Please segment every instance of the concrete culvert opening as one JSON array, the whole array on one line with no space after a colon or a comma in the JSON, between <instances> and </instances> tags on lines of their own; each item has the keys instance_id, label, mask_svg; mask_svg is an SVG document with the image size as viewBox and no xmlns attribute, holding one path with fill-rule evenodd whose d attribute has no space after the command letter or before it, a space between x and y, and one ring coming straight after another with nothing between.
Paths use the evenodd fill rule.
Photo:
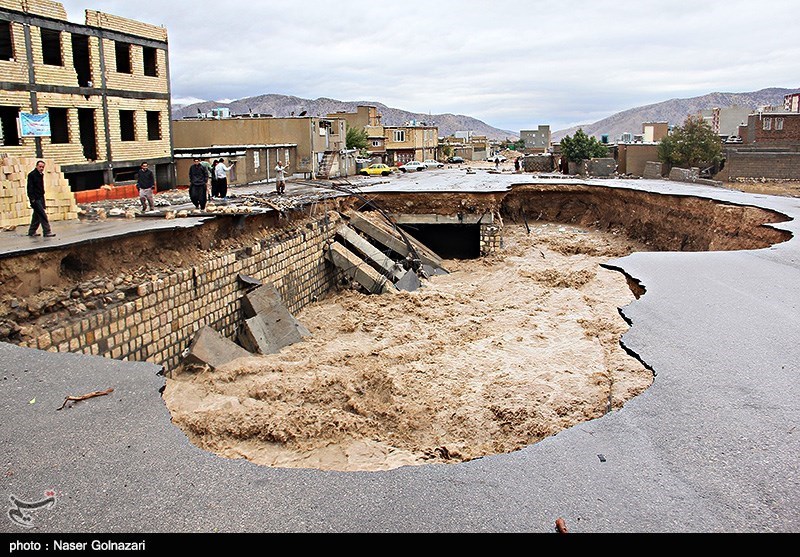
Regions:
<instances>
[{"instance_id":1,"label":"concrete culvert opening","mask_svg":"<svg viewBox=\"0 0 800 557\"><path fill-rule=\"evenodd\" d=\"M401 224L403 229L444 259L472 259L480 257L480 225L468 224Z\"/></svg>"}]
</instances>

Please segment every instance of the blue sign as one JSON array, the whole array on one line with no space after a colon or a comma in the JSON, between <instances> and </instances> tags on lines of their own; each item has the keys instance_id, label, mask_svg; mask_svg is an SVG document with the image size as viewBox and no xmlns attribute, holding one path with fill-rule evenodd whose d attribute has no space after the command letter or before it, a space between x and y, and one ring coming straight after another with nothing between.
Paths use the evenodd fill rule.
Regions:
<instances>
[{"instance_id":1,"label":"blue sign","mask_svg":"<svg viewBox=\"0 0 800 557\"><path fill-rule=\"evenodd\" d=\"M40 114L33 114L21 112L19 116L20 128L20 136L25 137L36 137L51 136L49 115L48 113Z\"/></svg>"}]
</instances>

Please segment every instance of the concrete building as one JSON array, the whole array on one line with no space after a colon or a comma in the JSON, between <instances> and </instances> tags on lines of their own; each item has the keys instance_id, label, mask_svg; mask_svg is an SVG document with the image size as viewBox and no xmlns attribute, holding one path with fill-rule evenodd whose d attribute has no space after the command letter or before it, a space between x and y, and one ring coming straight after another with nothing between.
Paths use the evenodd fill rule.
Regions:
<instances>
[{"instance_id":1,"label":"concrete building","mask_svg":"<svg viewBox=\"0 0 800 557\"><path fill-rule=\"evenodd\" d=\"M658 143L669 134L669 126L668 122L644 122L642 125L642 143Z\"/></svg>"},{"instance_id":2,"label":"concrete building","mask_svg":"<svg viewBox=\"0 0 800 557\"><path fill-rule=\"evenodd\" d=\"M714 132L720 136L727 137L737 135L739 126L747 121L749 114L753 112L751 108L738 106L731 106L723 108L716 107L711 109L705 110L700 113L706 123L708 123Z\"/></svg>"},{"instance_id":3,"label":"concrete building","mask_svg":"<svg viewBox=\"0 0 800 557\"><path fill-rule=\"evenodd\" d=\"M368 126L381 126L381 115L378 111L377 107L369 105L358 105L355 113L350 113L343 111L328 114L327 118L339 118L345 120L348 128L364 129Z\"/></svg>"},{"instance_id":4,"label":"concrete building","mask_svg":"<svg viewBox=\"0 0 800 557\"><path fill-rule=\"evenodd\" d=\"M524 149L525 153L530 153L534 154L547 152L551 146L551 133L549 125L539 125L536 130L520 130L520 139L524 141L525 148Z\"/></svg>"},{"instance_id":5,"label":"concrete building","mask_svg":"<svg viewBox=\"0 0 800 557\"><path fill-rule=\"evenodd\" d=\"M316 177L333 177L353 175L355 171L355 162L351 154L346 153L346 121L342 118L306 117L277 118L265 117L238 117L215 119L186 119L173 121L175 149L212 150L216 148L226 148L253 145L265 150L276 145L291 145L296 154L289 153L288 174L301 173ZM178 185L188 184L188 176L178 173Z\"/></svg>"},{"instance_id":6,"label":"concrete building","mask_svg":"<svg viewBox=\"0 0 800 557\"><path fill-rule=\"evenodd\" d=\"M163 28L91 10L85 12L85 25L69 22L62 4L49 0L0 0L0 152L13 156L51 159L60 165L74 192L132 179L142 160L147 160L154 171L160 188L170 187L174 182L172 158L167 30Z\"/></svg>"},{"instance_id":7,"label":"concrete building","mask_svg":"<svg viewBox=\"0 0 800 557\"><path fill-rule=\"evenodd\" d=\"M800 180L800 111L800 93L785 96L784 109L788 107L789 111L774 107L750 114L747 119L747 125L739 126L738 134L742 139L742 143L728 146L726 150L726 163L722 173L716 178L725 180L752 179Z\"/></svg>"},{"instance_id":8,"label":"concrete building","mask_svg":"<svg viewBox=\"0 0 800 557\"><path fill-rule=\"evenodd\" d=\"M404 126L370 126L366 128L369 137L383 137L385 146L385 159L387 163L399 165L414 160L422 161L426 159L432 159L437 156L438 138L438 128L434 126L416 125L408 125Z\"/></svg>"}]
</instances>

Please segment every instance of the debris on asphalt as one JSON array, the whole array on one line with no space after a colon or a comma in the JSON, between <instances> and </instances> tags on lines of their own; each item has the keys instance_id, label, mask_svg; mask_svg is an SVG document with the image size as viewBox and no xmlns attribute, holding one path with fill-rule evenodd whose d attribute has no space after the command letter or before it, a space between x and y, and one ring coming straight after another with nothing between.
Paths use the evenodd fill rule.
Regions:
<instances>
[{"instance_id":1,"label":"debris on asphalt","mask_svg":"<svg viewBox=\"0 0 800 557\"><path fill-rule=\"evenodd\" d=\"M85 400L91 398L105 395L110 394L115 389L110 388L103 391L95 391L82 395L77 396L73 396L69 395L65 397L64 403L56 410L61 410L66 406L68 402L73 401L75 402Z\"/></svg>"}]
</instances>

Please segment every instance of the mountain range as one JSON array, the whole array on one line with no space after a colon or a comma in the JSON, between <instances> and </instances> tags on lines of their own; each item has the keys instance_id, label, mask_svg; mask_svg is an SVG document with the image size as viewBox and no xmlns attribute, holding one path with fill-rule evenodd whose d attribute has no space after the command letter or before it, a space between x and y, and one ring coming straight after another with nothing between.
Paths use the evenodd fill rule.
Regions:
<instances>
[{"instance_id":1,"label":"mountain range","mask_svg":"<svg viewBox=\"0 0 800 557\"><path fill-rule=\"evenodd\" d=\"M671 125L681 125L689 115L697 115L700 111L717 107L724 108L735 106L750 108L754 110L764 105L783 106L784 95L797 91L797 89L767 88L755 92L739 93L724 93L716 92L696 97L681 99L674 99L630 109L620 112L596 122L553 132L551 140L555 142L568 135L573 135L580 127L587 135L599 137L604 134L609 135L609 140L613 142L626 131L635 134L642 134L642 122L667 122Z\"/></svg>"},{"instance_id":2,"label":"mountain range","mask_svg":"<svg viewBox=\"0 0 800 557\"><path fill-rule=\"evenodd\" d=\"M471 130L477 135L484 135L493 140L518 139L520 133L493 127L478 119L463 115L414 113L372 101L341 101L324 97L312 100L277 94L266 94L240 99L227 103L212 101L183 105L173 105L172 110L173 119L179 119L219 107L228 107L233 114L259 113L280 117L299 115L304 111L311 116L322 116L341 111L354 112L359 105L375 105L382 115L382 123L386 125L402 125L411 121L439 126L439 136L446 136L462 130ZM724 93L716 92L686 99L674 99L622 111L599 121L552 132L552 141L557 141L581 128L586 134L598 137L606 133L612 142L626 132L637 134L642 133L642 122L665 121L672 125L681 125L688 116L713 107L724 108L734 106L746 107L754 110L764 105L783 106L784 95L797 91L797 89L767 88L755 92L735 93Z\"/></svg>"},{"instance_id":3,"label":"mountain range","mask_svg":"<svg viewBox=\"0 0 800 557\"><path fill-rule=\"evenodd\" d=\"M355 112L358 105L376 106L382 116L381 122L385 125L402 125L411 120L438 126L440 136L446 136L462 130L471 130L477 135L484 135L494 140L517 139L520 135L516 132L495 128L477 119L465 115L447 114L433 114L415 113L395 108L391 108L381 103L370 101L341 101L328 98L308 99L276 94L267 94L235 100L227 103L209 101L185 105L172 105L172 119L180 119L200 113L208 113L212 108L223 107L230 108L232 114L246 114L250 113L269 114L275 117L287 117L293 115L300 115L303 111L312 116L323 116L340 111Z\"/></svg>"}]
</instances>

